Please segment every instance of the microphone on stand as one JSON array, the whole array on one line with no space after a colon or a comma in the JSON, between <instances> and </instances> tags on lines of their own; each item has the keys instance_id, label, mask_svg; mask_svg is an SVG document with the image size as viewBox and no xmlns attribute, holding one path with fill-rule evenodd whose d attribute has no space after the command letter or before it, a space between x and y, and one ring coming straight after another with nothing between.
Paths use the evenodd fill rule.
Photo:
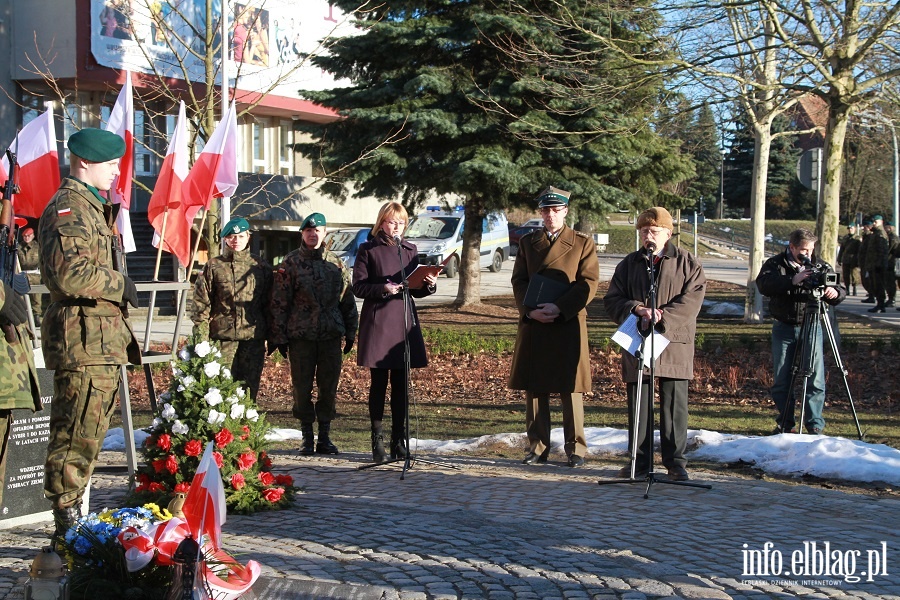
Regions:
<instances>
[{"instance_id":1,"label":"microphone on stand","mask_svg":"<svg viewBox=\"0 0 900 600\"><path fill-rule=\"evenodd\" d=\"M649 242L645 247L644 249L644 253L647 258L652 257L655 253L657 249L655 244L653 242Z\"/></svg>"},{"instance_id":2,"label":"microphone on stand","mask_svg":"<svg viewBox=\"0 0 900 600\"><path fill-rule=\"evenodd\" d=\"M398 247L400 246L402 240L400 236L396 235L394 237L393 235L393 240Z\"/></svg>"}]
</instances>

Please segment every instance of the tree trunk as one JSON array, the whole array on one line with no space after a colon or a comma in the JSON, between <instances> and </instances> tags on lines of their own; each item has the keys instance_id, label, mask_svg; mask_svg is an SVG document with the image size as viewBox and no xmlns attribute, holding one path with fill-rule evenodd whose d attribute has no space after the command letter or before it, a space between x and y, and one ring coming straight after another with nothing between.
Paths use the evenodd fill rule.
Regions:
<instances>
[{"instance_id":1,"label":"tree trunk","mask_svg":"<svg viewBox=\"0 0 900 600\"><path fill-rule=\"evenodd\" d=\"M840 198L844 145L850 114L851 107L835 99L830 99L828 127L825 143L825 159L824 188L820 196L816 233L818 237L818 257L834 265L838 245Z\"/></svg>"},{"instance_id":2,"label":"tree trunk","mask_svg":"<svg viewBox=\"0 0 900 600\"><path fill-rule=\"evenodd\" d=\"M469 197L465 204L465 218L462 253L459 274L459 283L458 294L453 306L462 307L480 304L480 249L482 237L482 229L485 216L484 204L481 198Z\"/></svg>"},{"instance_id":3,"label":"tree trunk","mask_svg":"<svg viewBox=\"0 0 900 600\"><path fill-rule=\"evenodd\" d=\"M763 304L762 297L756 285L755 281L764 260L766 194L767 188L768 165L772 141L771 128L771 119L768 118L754 126L754 163L751 190L751 245L748 260L748 280L746 293L744 322L757 323L763 320L762 308Z\"/></svg>"}]
</instances>

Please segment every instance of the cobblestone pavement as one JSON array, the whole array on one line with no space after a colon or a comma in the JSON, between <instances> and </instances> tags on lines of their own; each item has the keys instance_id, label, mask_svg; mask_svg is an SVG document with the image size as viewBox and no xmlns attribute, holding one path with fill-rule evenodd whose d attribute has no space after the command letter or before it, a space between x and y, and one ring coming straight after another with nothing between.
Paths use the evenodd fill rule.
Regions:
<instances>
[{"instance_id":1,"label":"cobblestone pavement","mask_svg":"<svg viewBox=\"0 0 900 600\"><path fill-rule=\"evenodd\" d=\"M590 459L585 469L563 467L561 456L552 455L549 465L524 466L513 460L441 457L459 470L418 462L401 478L400 464L358 471L367 457L358 454L305 458L275 452L276 471L290 473L304 490L291 510L246 516L228 516L223 546L242 561L253 558L263 564L263 575L293 582L297 592L278 594L278 598L492 599L671 598L900 598L897 525L900 520L900 501L818 487L693 472L693 480L713 485L711 490L654 483L644 500L645 484L597 485L597 481L613 478L619 465ZM0 599L20 599L31 558L46 541L51 524L0 531ZM127 481L122 470L98 472L93 479L92 510L118 505ZM752 554L781 575L765 578L759 568L749 565ZM788 575L806 566L808 574ZM824 557L831 570L821 568Z\"/></svg>"}]
</instances>

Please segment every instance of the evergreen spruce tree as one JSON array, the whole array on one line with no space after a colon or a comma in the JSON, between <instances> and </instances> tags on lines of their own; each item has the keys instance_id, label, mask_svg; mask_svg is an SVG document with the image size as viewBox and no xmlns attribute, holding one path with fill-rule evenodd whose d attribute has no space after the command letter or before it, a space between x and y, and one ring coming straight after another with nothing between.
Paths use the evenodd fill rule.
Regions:
<instances>
[{"instance_id":1,"label":"evergreen spruce tree","mask_svg":"<svg viewBox=\"0 0 900 600\"><path fill-rule=\"evenodd\" d=\"M605 53L583 32L557 27L540 13L543 3L531 3L532 14L518 14L507 4L487 0L445 1L394 2L356 13L361 33L334 41L327 56L314 57L314 64L350 85L322 91L301 91L304 96L339 113L344 118L329 124L304 126L313 141L296 146L304 155L321 162L326 173L340 170L340 178L327 182L321 190L340 200L371 195L384 199L400 199L412 209L431 194L464 196L466 224L462 278L457 304L478 303L478 258L482 220L489 210L528 205L543 187L551 185L572 191L572 212L603 213L617 207L645 205L657 201L662 183L682 180L691 167L673 143L655 134L651 119L663 80ZM585 27L613 28L624 39L651 46L641 28L654 27L653 11L642 7L614 15L585 4L567 3L568 8L583 11ZM338 0L333 4L346 11L356 10L358 3Z\"/></svg>"}]
</instances>

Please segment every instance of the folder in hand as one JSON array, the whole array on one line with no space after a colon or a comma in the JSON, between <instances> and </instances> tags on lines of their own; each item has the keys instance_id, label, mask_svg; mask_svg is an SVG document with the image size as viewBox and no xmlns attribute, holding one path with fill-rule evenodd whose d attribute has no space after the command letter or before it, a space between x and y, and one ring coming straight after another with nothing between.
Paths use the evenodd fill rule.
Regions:
<instances>
[{"instance_id":1,"label":"folder in hand","mask_svg":"<svg viewBox=\"0 0 900 600\"><path fill-rule=\"evenodd\" d=\"M571 284L558 281L535 272L530 278L523 303L526 308L535 309L541 304L552 303L554 302L571 288Z\"/></svg>"}]
</instances>

